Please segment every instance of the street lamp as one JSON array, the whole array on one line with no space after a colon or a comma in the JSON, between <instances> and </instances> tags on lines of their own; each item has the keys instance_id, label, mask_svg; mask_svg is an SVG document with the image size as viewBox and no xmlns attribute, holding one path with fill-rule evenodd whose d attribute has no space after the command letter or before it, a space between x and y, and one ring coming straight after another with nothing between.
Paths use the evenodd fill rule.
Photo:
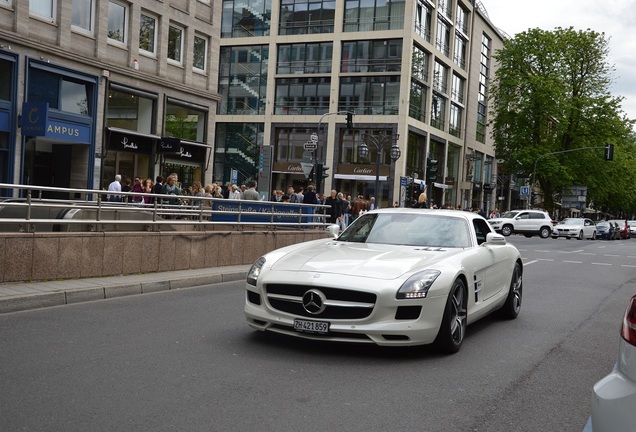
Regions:
<instances>
[{"instance_id":1,"label":"street lamp","mask_svg":"<svg viewBox=\"0 0 636 432\"><path fill-rule=\"evenodd\" d=\"M392 163L398 160L401 155L401 151L397 144L399 138L399 134L390 135L386 134L375 135L369 134L363 134L362 137L363 142L358 147L358 156L362 159L368 159L370 153L368 145L369 143L374 145L377 151L376 160L375 194L377 195L376 202L378 206L381 201L381 196L379 184L380 165L380 161L385 145L390 144L391 146L389 154L391 158Z\"/></svg>"}]
</instances>

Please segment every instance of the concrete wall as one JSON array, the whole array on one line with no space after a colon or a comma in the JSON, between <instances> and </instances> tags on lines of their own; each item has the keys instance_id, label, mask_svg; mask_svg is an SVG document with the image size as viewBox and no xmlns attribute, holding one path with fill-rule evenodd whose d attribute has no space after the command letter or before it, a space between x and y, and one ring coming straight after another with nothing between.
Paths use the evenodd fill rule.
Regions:
<instances>
[{"instance_id":1,"label":"concrete wall","mask_svg":"<svg viewBox=\"0 0 636 432\"><path fill-rule=\"evenodd\" d=\"M245 231L144 232L68 233L0 233L0 282L6 282L69 279L144 273L246 264L250 264L264 253L292 244L327 237L324 230L285 231L280 230L267 232Z\"/></svg>"}]
</instances>

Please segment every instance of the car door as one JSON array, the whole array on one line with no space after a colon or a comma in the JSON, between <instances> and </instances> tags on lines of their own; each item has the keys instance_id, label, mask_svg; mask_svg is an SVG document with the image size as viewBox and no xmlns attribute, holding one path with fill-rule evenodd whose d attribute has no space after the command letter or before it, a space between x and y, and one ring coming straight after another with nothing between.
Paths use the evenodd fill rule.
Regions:
<instances>
[{"instance_id":1,"label":"car door","mask_svg":"<svg viewBox=\"0 0 636 432\"><path fill-rule=\"evenodd\" d=\"M523 211L518 213L515 218L515 231L520 232L537 231L539 230L533 230L532 226L533 222L531 218L530 212L526 211Z\"/></svg>"},{"instance_id":2,"label":"car door","mask_svg":"<svg viewBox=\"0 0 636 432\"><path fill-rule=\"evenodd\" d=\"M507 289L509 283L510 271L508 259L508 254L505 248L498 245L489 245L485 243L486 235L492 231L486 221L479 219L474 219L473 222L476 238L479 247L475 249L475 253L470 261L473 271L473 280L468 282L472 284L473 291L468 293L472 296L477 308L487 305L489 300L503 289Z\"/></svg>"},{"instance_id":3,"label":"car door","mask_svg":"<svg viewBox=\"0 0 636 432\"><path fill-rule=\"evenodd\" d=\"M587 219L584 219L584 237L587 238L592 238L594 234L595 228L596 230L594 222L590 219L585 218Z\"/></svg>"}]
</instances>

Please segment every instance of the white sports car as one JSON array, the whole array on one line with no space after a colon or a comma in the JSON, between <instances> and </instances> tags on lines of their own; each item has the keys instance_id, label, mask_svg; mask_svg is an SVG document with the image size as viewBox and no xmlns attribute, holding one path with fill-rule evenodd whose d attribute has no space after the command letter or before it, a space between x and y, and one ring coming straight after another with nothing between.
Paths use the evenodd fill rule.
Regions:
<instances>
[{"instance_id":1,"label":"white sports car","mask_svg":"<svg viewBox=\"0 0 636 432\"><path fill-rule=\"evenodd\" d=\"M310 339L397 346L435 343L440 352L457 353L463 342L467 325L497 310L507 319L516 318L521 308L523 264L518 250L493 230L485 219L471 212L447 210L391 208L368 212L356 220L339 237L337 225L328 228L335 238L310 241L275 250L258 259L247 273L245 314L249 325L256 329Z\"/></svg>"}]
</instances>

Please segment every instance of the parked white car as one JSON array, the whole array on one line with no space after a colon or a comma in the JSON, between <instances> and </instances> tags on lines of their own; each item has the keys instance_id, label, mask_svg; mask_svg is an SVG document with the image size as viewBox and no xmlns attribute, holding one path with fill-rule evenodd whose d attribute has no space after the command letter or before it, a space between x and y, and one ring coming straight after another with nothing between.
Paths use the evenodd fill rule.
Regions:
<instances>
[{"instance_id":1,"label":"parked white car","mask_svg":"<svg viewBox=\"0 0 636 432\"><path fill-rule=\"evenodd\" d=\"M587 239L595 240L597 232L595 223L591 219L585 218L566 218L553 227L552 234L552 238L556 239L560 237L564 237L568 239L575 238L580 240Z\"/></svg>"},{"instance_id":2,"label":"parked white car","mask_svg":"<svg viewBox=\"0 0 636 432\"><path fill-rule=\"evenodd\" d=\"M524 234L527 238L534 235L538 235L542 238L549 238L551 234L553 225L552 219L547 212L540 210L512 210L502 214L499 218L488 219L488 221L495 231L507 236L516 233Z\"/></svg>"},{"instance_id":3,"label":"parked white car","mask_svg":"<svg viewBox=\"0 0 636 432\"><path fill-rule=\"evenodd\" d=\"M631 299L624 316L620 332L618 358L615 368L611 373L596 383L593 388L591 423L593 432L616 431L634 431L636 426L636 295Z\"/></svg>"}]
</instances>

